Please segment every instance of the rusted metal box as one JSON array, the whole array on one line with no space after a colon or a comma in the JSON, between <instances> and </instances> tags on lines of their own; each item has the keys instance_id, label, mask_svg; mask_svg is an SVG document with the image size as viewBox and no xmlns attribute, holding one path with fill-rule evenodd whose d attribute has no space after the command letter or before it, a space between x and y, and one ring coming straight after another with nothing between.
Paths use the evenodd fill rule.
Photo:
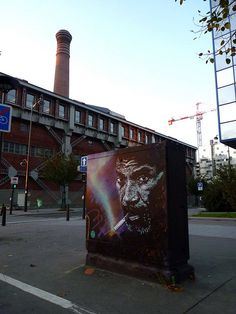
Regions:
<instances>
[{"instance_id":1,"label":"rusted metal box","mask_svg":"<svg viewBox=\"0 0 236 314\"><path fill-rule=\"evenodd\" d=\"M177 282L185 279L193 275L193 267L188 264L189 250L186 180L186 167L184 145L172 142L165 142L158 144L154 144L122 149L88 156L88 164L86 198L86 226L87 264L107 269L161 282Z\"/></svg>"}]
</instances>

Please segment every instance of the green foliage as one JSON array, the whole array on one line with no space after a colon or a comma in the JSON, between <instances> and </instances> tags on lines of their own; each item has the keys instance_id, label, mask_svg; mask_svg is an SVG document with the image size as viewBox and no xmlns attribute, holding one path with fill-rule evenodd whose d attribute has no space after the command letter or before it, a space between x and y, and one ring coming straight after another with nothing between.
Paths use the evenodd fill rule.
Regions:
<instances>
[{"instance_id":1,"label":"green foliage","mask_svg":"<svg viewBox=\"0 0 236 314\"><path fill-rule=\"evenodd\" d=\"M236 211L236 168L235 168L231 166L224 166L217 170L216 176L218 181L221 183L223 190L223 196L229 203L233 211Z\"/></svg>"},{"instance_id":2,"label":"green foliage","mask_svg":"<svg viewBox=\"0 0 236 314\"><path fill-rule=\"evenodd\" d=\"M213 63L215 56L219 55L219 56L223 55L227 64L231 63L231 57L236 56L236 31L227 32L231 27L230 21L228 19L229 13L236 13L236 1L230 0L215 0L216 4L211 12L202 13L199 9L198 11L199 17L196 31L193 31L194 33L200 35L210 33L214 31L217 37L222 37L222 40L216 49L214 57L212 52L209 50L205 53L199 53L199 57L205 57L207 63ZM175 0L175 2L179 2L181 6L186 0Z\"/></svg>"},{"instance_id":3,"label":"green foliage","mask_svg":"<svg viewBox=\"0 0 236 314\"><path fill-rule=\"evenodd\" d=\"M53 158L47 161L43 170L43 174L44 178L50 181L57 183L61 185L69 184L71 182L76 178L78 174L77 169L78 163L71 154L68 158L62 155L58 155Z\"/></svg>"},{"instance_id":4,"label":"green foliage","mask_svg":"<svg viewBox=\"0 0 236 314\"><path fill-rule=\"evenodd\" d=\"M221 218L236 218L236 212L217 212L219 213L211 212L201 212L197 214L192 215L194 216L192 217L209 217L216 218L214 217Z\"/></svg>"},{"instance_id":5,"label":"green foliage","mask_svg":"<svg viewBox=\"0 0 236 314\"><path fill-rule=\"evenodd\" d=\"M208 185L204 192L203 197L203 205L208 211L215 212L230 211L231 209L230 205L225 198L224 198L222 185L217 181L213 181L208 184Z\"/></svg>"},{"instance_id":6,"label":"green foliage","mask_svg":"<svg viewBox=\"0 0 236 314\"><path fill-rule=\"evenodd\" d=\"M224 166L217 170L216 175L208 185L204 191L203 196L203 203L207 210L216 212L217 211L236 211L236 169L231 166Z\"/></svg>"},{"instance_id":7,"label":"green foliage","mask_svg":"<svg viewBox=\"0 0 236 314\"><path fill-rule=\"evenodd\" d=\"M62 188L62 192L61 207L62 209L66 209L67 202L66 197L66 186L71 182L77 177L78 173L77 169L78 163L73 157L72 155L71 155L67 157L63 155L58 155L53 158L48 160L46 163L42 173L43 177L48 180L58 184L63 187Z\"/></svg>"}]
</instances>

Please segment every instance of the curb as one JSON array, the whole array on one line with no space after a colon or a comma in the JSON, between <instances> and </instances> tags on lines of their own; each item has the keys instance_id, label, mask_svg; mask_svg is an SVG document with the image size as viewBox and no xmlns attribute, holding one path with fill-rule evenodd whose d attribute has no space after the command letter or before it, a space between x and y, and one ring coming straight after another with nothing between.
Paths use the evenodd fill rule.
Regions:
<instances>
[{"instance_id":1,"label":"curb","mask_svg":"<svg viewBox=\"0 0 236 314\"><path fill-rule=\"evenodd\" d=\"M236 218L232 218L216 217L195 217L189 216L188 219L191 220L205 220L220 221L235 221L236 223Z\"/></svg>"}]
</instances>

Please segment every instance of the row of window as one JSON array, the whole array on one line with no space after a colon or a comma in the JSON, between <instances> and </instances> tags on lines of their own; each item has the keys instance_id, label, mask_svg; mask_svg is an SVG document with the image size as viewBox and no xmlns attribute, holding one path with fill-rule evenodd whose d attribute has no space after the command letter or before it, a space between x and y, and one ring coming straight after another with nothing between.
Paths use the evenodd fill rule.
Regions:
<instances>
[{"instance_id":1,"label":"row of window","mask_svg":"<svg viewBox=\"0 0 236 314\"><path fill-rule=\"evenodd\" d=\"M118 126L115 122L111 121L107 122L107 119L103 118L104 117L99 117L97 121L97 115L90 113L86 114L83 110L75 110L75 114L74 118L76 124L80 124L84 125L85 124L89 127L93 128L97 128L101 131L108 132L112 134L118 134ZM30 93L27 93L25 99L25 107L29 109L34 108L40 111L45 114L52 115L53 113L53 108L51 100L44 99L41 101L34 95ZM121 128L121 136L124 138L128 138L131 140L135 140L141 143L145 143L147 144L152 142L152 136L144 133L146 132L138 131L136 136L136 130L133 128L127 126L126 129L123 125ZM6 102L13 104L16 104L17 91L14 88L7 93L6 98ZM66 107L62 104L58 104L58 112L57 114L59 118L66 118Z\"/></svg>"},{"instance_id":2,"label":"row of window","mask_svg":"<svg viewBox=\"0 0 236 314\"><path fill-rule=\"evenodd\" d=\"M27 145L23 144L14 143L12 142L4 141L2 149L4 153L5 152L22 155L27 155ZM37 157L41 157L48 158L53 156L53 150L51 149L39 147L31 146L30 149L30 156Z\"/></svg>"},{"instance_id":3,"label":"row of window","mask_svg":"<svg viewBox=\"0 0 236 314\"><path fill-rule=\"evenodd\" d=\"M50 100L44 99L42 101L34 95L29 93L26 94L25 107L29 109L34 108L38 105L41 112L45 114L52 115L53 113L53 109L52 104ZM6 96L6 102L13 104L16 104L16 95L17 93L15 89L13 89L9 91ZM59 104L58 107L58 117L63 119L66 118L66 109L65 105L61 104Z\"/></svg>"},{"instance_id":4,"label":"row of window","mask_svg":"<svg viewBox=\"0 0 236 314\"><path fill-rule=\"evenodd\" d=\"M96 128L96 118L94 114L89 113L87 119L87 126ZM107 131L106 125L106 121L105 119L100 117L98 122L98 126L99 130L103 131ZM82 113L81 111L77 110L75 112L75 123L83 124ZM115 134L117 133L116 125L114 122L110 122L109 127L109 132Z\"/></svg>"},{"instance_id":5,"label":"row of window","mask_svg":"<svg viewBox=\"0 0 236 314\"><path fill-rule=\"evenodd\" d=\"M74 123L88 126L88 127L97 129L100 131L107 132L111 134L118 134L118 123L109 119L92 113L81 110L75 109ZM121 125L121 137L141 143L149 144L154 141L156 142L161 141L161 138L157 138L141 130L138 130L134 127L127 125ZM35 110L38 110L44 114L53 115L55 108L52 101L48 99L41 99L32 93L28 92L25 95L25 107L29 109L35 108ZM68 117L67 106L63 104L59 103L56 107L56 114L58 118L65 119ZM17 90L13 89L7 93L6 98L6 102L13 104L17 103L16 99L17 97ZM43 157L48 156L51 153L41 151L34 153L33 150L31 154L36 154L35 156ZM188 157L193 157L194 151L190 149L186 151ZM26 148L21 148L25 151ZM19 153L17 148L17 153Z\"/></svg>"},{"instance_id":6,"label":"row of window","mask_svg":"<svg viewBox=\"0 0 236 314\"><path fill-rule=\"evenodd\" d=\"M50 100L43 99L41 102L35 95L28 93L26 95L25 107L29 109L34 108L38 105L41 112L45 114L52 115L53 111L52 104ZM11 89L7 94L6 97L6 101L7 103L16 104L16 93L17 93L15 89ZM65 105L59 103L58 108L58 117L63 119L66 118L66 109ZM92 127L96 127L96 125L95 116L92 114L88 114L87 121L87 126ZM82 113L81 111L77 110L75 112L75 123L83 124ZM103 131L107 131L105 125L105 119L100 117L99 122L99 129ZM117 133L116 126L114 122L110 122L109 128L109 132L115 134Z\"/></svg>"}]
</instances>

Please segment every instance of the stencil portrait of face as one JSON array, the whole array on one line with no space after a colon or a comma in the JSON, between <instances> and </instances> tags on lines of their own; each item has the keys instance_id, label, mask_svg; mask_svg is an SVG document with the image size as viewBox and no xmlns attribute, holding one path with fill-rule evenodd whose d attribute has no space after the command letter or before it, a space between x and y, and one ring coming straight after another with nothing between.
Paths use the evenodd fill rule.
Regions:
<instances>
[{"instance_id":1,"label":"stencil portrait of face","mask_svg":"<svg viewBox=\"0 0 236 314\"><path fill-rule=\"evenodd\" d=\"M126 225L129 230L138 232L139 234L143 234L147 233L151 231L151 224L150 203L151 197L154 192L158 182L162 178L163 172L158 173L156 167L156 166L146 163L142 163L136 158L127 159L123 159L118 159L116 163L116 171L117 175L116 186L119 194L121 206L122 207Z\"/></svg>"}]
</instances>

